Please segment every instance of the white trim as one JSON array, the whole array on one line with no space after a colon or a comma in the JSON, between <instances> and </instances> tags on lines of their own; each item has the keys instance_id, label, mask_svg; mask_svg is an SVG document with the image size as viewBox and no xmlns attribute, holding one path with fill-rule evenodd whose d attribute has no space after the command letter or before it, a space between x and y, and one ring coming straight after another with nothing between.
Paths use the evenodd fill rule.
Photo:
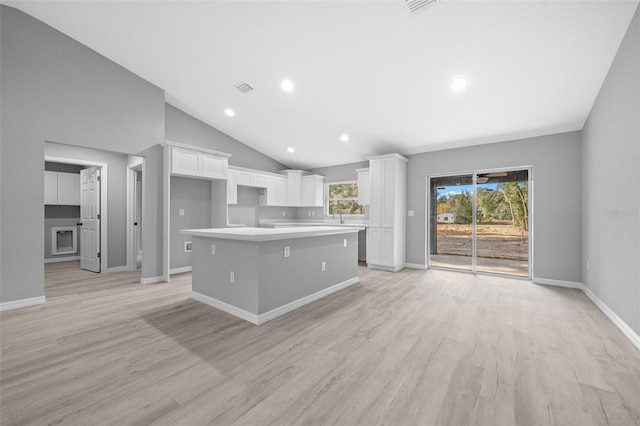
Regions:
<instances>
[{"instance_id":1,"label":"white trim","mask_svg":"<svg viewBox=\"0 0 640 426\"><path fill-rule=\"evenodd\" d=\"M133 271L137 270L137 257L135 241L135 219L134 214L136 201L135 196L136 175L138 171L142 171L143 180L144 178L144 157L129 155L128 160L126 182L126 195L127 199L126 210L126 221L127 225L126 230L127 252L127 266L128 270ZM141 186L141 191L144 195L144 180Z\"/></svg>"},{"instance_id":2,"label":"white trim","mask_svg":"<svg viewBox=\"0 0 640 426\"><path fill-rule=\"evenodd\" d=\"M402 265L396 267L390 266L386 266L377 264L367 263L367 268L372 269L381 270L391 272L396 272L401 270L405 268L406 264L402 264Z\"/></svg>"},{"instance_id":3,"label":"white trim","mask_svg":"<svg viewBox=\"0 0 640 426\"><path fill-rule=\"evenodd\" d=\"M360 280L358 276L352 278L324 289L312 294L291 302L277 308L273 309L258 316L259 324L263 323L303 306L324 297L350 286L359 282Z\"/></svg>"},{"instance_id":4,"label":"white trim","mask_svg":"<svg viewBox=\"0 0 640 426\"><path fill-rule=\"evenodd\" d=\"M8 302L0 303L0 311L4 311L9 310L36 305L45 303L46 301L45 296L40 296L38 297L30 298L13 301Z\"/></svg>"},{"instance_id":5,"label":"white trim","mask_svg":"<svg viewBox=\"0 0 640 426\"><path fill-rule=\"evenodd\" d=\"M145 284L153 284L161 282L166 282L166 281L163 276L159 276L155 277L145 278L141 277L140 282L140 283Z\"/></svg>"},{"instance_id":6,"label":"white trim","mask_svg":"<svg viewBox=\"0 0 640 426\"><path fill-rule=\"evenodd\" d=\"M260 324L259 319L259 315L252 313L219 300L194 291L192 291L191 298L198 301L245 320L257 325Z\"/></svg>"},{"instance_id":7,"label":"white trim","mask_svg":"<svg viewBox=\"0 0 640 426\"><path fill-rule=\"evenodd\" d=\"M161 145L164 147L168 146L171 147L176 147L204 153L211 154L228 159L232 154L227 153L210 149L195 145L191 145L172 141L168 140L164 140L166 141Z\"/></svg>"},{"instance_id":8,"label":"white trim","mask_svg":"<svg viewBox=\"0 0 640 426\"><path fill-rule=\"evenodd\" d=\"M52 258L45 258L44 261L45 264L52 263L64 262L69 261L76 261L80 260L80 256L64 256L66 257Z\"/></svg>"},{"instance_id":9,"label":"white trim","mask_svg":"<svg viewBox=\"0 0 640 426\"><path fill-rule=\"evenodd\" d=\"M54 162L66 164L73 164L77 165L99 167L100 169L100 256L101 254L100 269L101 273L108 271L108 179L108 163L62 157L57 157L45 155L44 162Z\"/></svg>"},{"instance_id":10,"label":"white trim","mask_svg":"<svg viewBox=\"0 0 640 426\"><path fill-rule=\"evenodd\" d=\"M185 266L187 267L174 268L170 269L170 273L171 275L176 274L184 273L193 271L192 270L192 266Z\"/></svg>"},{"instance_id":11,"label":"white trim","mask_svg":"<svg viewBox=\"0 0 640 426\"><path fill-rule=\"evenodd\" d=\"M561 280L538 278L534 278L533 282L537 284L568 288L578 289L582 291L609 319L631 342L640 351L640 336L627 324L610 308L587 287L582 282L565 281Z\"/></svg>"},{"instance_id":12,"label":"white trim","mask_svg":"<svg viewBox=\"0 0 640 426\"><path fill-rule=\"evenodd\" d=\"M640 336L627 324L610 308L587 287L581 283L581 289L590 300L595 304L632 343L640 351Z\"/></svg>"},{"instance_id":13,"label":"white trim","mask_svg":"<svg viewBox=\"0 0 640 426\"><path fill-rule=\"evenodd\" d=\"M406 263L405 262L405 267L407 268L424 270L428 269L427 265L425 264Z\"/></svg>"},{"instance_id":14,"label":"white trim","mask_svg":"<svg viewBox=\"0 0 640 426\"><path fill-rule=\"evenodd\" d=\"M262 314L255 314L208 296L192 291L192 298L257 325L261 324L326 296L359 282L359 277L355 277L347 280L312 294L278 307Z\"/></svg>"},{"instance_id":15,"label":"white trim","mask_svg":"<svg viewBox=\"0 0 640 426\"><path fill-rule=\"evenodd\" d=\"M111 273L114 272L124 272L129 271L129 269L127 265L123 265L125 266L113 267L109 268L108 267L107 272Z\"/></svg>"},{"instance_id":16,"label":"white trim","mask_svg":"<svg viewBox=\"0 0 640 426\"><path fill-rule=\"evenodd\" d=\"M581 282L567 281L561 280L549 279L534 277L532 280L533 283L537 284L553 286L559 287L579 289L583 290L583 285Z\"/></svg>"}]
</instances>

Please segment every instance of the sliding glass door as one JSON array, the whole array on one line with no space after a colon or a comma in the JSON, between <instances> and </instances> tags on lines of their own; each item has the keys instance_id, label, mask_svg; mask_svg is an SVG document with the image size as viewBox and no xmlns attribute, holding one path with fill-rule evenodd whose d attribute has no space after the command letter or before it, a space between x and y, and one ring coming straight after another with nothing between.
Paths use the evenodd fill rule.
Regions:
<instances>
[{"instance_id":1,"label":"sliding glass door","mask_svg":"<svg viewBox=\"0 0 640 426\"><path fill-rule=\"evenodd\" d=\"M472 173L429 177L429 224L428 229L429 267L452 269L495 274L503 274L530 278L530 185L530 169L477 171Z\"/></svg>"}]
</instances>

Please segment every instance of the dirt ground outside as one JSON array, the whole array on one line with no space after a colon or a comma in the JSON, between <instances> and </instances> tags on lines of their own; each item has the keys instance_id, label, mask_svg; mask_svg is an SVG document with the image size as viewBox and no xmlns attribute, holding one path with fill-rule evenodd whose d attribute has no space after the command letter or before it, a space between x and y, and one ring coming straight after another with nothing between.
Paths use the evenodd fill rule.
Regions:
<instances>
[{"instance_id":1,"label":"dirt ground outside","mask_svg":"<svg viewBox=\"0 0 640 426\"><path fill-rule=\"evenodd\" d=\"M486 258L519 260L528 261L528 235L526 231L512 225L502 224L477 224L477 256ZM433 254L443 254L471 256L472 250L472 225L458 224L437 224L437 251Z\"/></svg>"}]
</instances>

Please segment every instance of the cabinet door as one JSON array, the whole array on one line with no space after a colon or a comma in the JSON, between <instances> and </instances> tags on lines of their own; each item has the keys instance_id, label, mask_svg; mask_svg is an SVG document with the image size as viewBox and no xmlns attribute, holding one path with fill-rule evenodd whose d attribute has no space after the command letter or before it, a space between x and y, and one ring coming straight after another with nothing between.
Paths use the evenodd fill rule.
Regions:
<instances>
[{"instance_id":1,"label":"cabinet door","mask_svg":"<svg viewBox=\"0 0 640 426\"><path fill-rule=\"evenodd\" d=\"M44 204L51 205L58 204L58 172L46 171L44 173Z\"/></svg>"},{"instance_id":2,"label":"cabinet door","mask_svg":"<svg viewBox=\"0 0 640 426\"><path fill-rule=\"evenodd\" d=\"M370 181L371 185L370 192L370 226L381 226L382 224L383 192L384 188L383 184L384 180L382 162L382 160L379 159L370 161Z\"/></svg>"},{"instance_id":3,"label":"cabinet door","mask_svg":"<svg viewBox=\"0 0 640 426\"><path fill-rule=\"evenodd\" d=\"M301 174L295 173L290 173L287 177L287 197L288 205L293 206L300 206L301 204L302 178Z\"/></svg>"},{"instance_id":4,"label":"cabinet door","mask_svg":"<svg viewBox=\"0 0 640 426\"><path fill-rule=\"evenodd\" d=\"M226 179L227 177L227 160L219 157L207 154L202 154L202 160L203 176L211 178Z\"/></svg>"},{"instance_id":5,"label":"cabinet door","mask_svg":"<svg viewBox=\"0 0 640 426\"><path fill-rule=\"evenodd\" d=\"M202 155L196 152L184 149L174 147L172 150L172 173L179 174L197 176L202 176Z\"/></svg>"},{"instance_id":6,"label":"cabinet door","mask_svg":"<svg viewBox=\"0 0 640 426\"><path fill-rule=\"evenodd\" d=\"M287 178L281 178L277 177L277 200L276 205L281 206L285 206L288 204L287 193L288 190L287 185Z\"/></svg>"},{"instance_id":7,"label":"cabinet door","mask_svg":"<svg viewBox=\"0 0 640 426\"><path fill-rule=\"evenodd\" d=\"M80 205L80 175L71 173L58 173L58 204L65 205Z\"/></svg>"},{"instance_id":8,"label":"cabinet door","mask_svg":"<svg viewBox=\"0 0 640 426\"><path fill-rule=\"evenodd\" d=\"M358 186L358 204L363 205L370 205L370 173L367 169L367 171L358 171L358 180L357 178Z\"/></svg>"},{"instance_id":9,"label":"cabinet door","mask_svg":"<svg viewBox=\"0 0 640 426\"><path fill-rule=\"evenodd\" d=\"M372 264L381 264L382 260L382 237L381 228L377 228L369 227L367 234L367 246L366 259L367 263Z\"/></svg>"},{"instance_id":10,"label":"cabinet door","mask_svg":"<svg viewBox=\"0 0 640 426\"><path fill-rule=\"evenodd\" d=\"M394 215L396 206L395 203L395 184L396 180L395 175L395 160L392 158L386 158L382 160L382 184L383 190L382 194L381 217L381 226L394 226Z\"/></svg>"},{"instance_id":11,"label":"cabinet door","mask_svg":"<svg viewBox=\"0 0 640 426\"><path fill-rule=\"evenodd\" d=\"M382 228L381 231L381 255L382 253L381 265L388 266L394 266L395 249L394 240L394 229Z\"/></svg>"},{"instance_id":12,"label":"cabinet door","mask_svg":"<svg viewBox=\"0 0 640 426\"><path fill-rule=\"evenodd\" d=\"M237 172L234 170L228 170L227 177L227 200L228 204L237 204Z\"/></svg>"},{"instance_id":13,"label":"cabinet door","mask_svg":"<svg viewBox=\"0 0 640 426\"><path fill-rule=\"evenodd\" d=\"M252 182L252 177L250 172L242 171L238 170L237 173L237 184L243 186L251 186Z\"/></svg>"},{"instance_id":14,"label":"cabinet door","mask_svg":"<svg viewBox=\"0 0 640 426\"><path fill-rule=\"evenodd\" d=\"M267 188L267 176L260 174L256 173L252 173L251 176L251 182L252 186L262 188Z\"/></svg>"},{"instance_id":15,"label":"cabinet door","mask_svg":"<svg viewBox=\"0 0 640 426\"><path fill-rule=\"evenodd\" d=\"M310 207L314 205L315 197L315 183L312 178L308 177L303 177L302 182L302 196L301 205L306 207Z\"/></svg>"}]
</instances>

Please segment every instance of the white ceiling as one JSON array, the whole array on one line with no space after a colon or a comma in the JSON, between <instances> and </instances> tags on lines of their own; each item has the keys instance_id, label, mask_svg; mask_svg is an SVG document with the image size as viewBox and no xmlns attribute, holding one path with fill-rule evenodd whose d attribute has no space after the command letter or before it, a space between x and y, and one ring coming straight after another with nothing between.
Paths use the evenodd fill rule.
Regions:
<instances>
[{"instance_id":1,"label":"white ceiling","mask_svg":"<svg viewBox=\"0 0 640 426\"><path fill-rule=\"evenodd\" d=\"M165 90L167 102L292 168L308 168L362 161L368 156L392 152L406 154L577 130L582 128L637 6L638 1L442 1L411 15L403 0L380 1L83 1L2 1L49 24ZM469 86L464 92L454 94L449 85L456 76L465 76ZM232 86L240 82L248 82L256 90L244 95ZM296 88L288 94L279 88L282 79L292 79ZM234 119L223 114L226 107L236 110ZM343 132L351 137L346 144L338 139ZM295 147L296 153L289 154L286 147Z\"/></svg>"}]
</instances>

